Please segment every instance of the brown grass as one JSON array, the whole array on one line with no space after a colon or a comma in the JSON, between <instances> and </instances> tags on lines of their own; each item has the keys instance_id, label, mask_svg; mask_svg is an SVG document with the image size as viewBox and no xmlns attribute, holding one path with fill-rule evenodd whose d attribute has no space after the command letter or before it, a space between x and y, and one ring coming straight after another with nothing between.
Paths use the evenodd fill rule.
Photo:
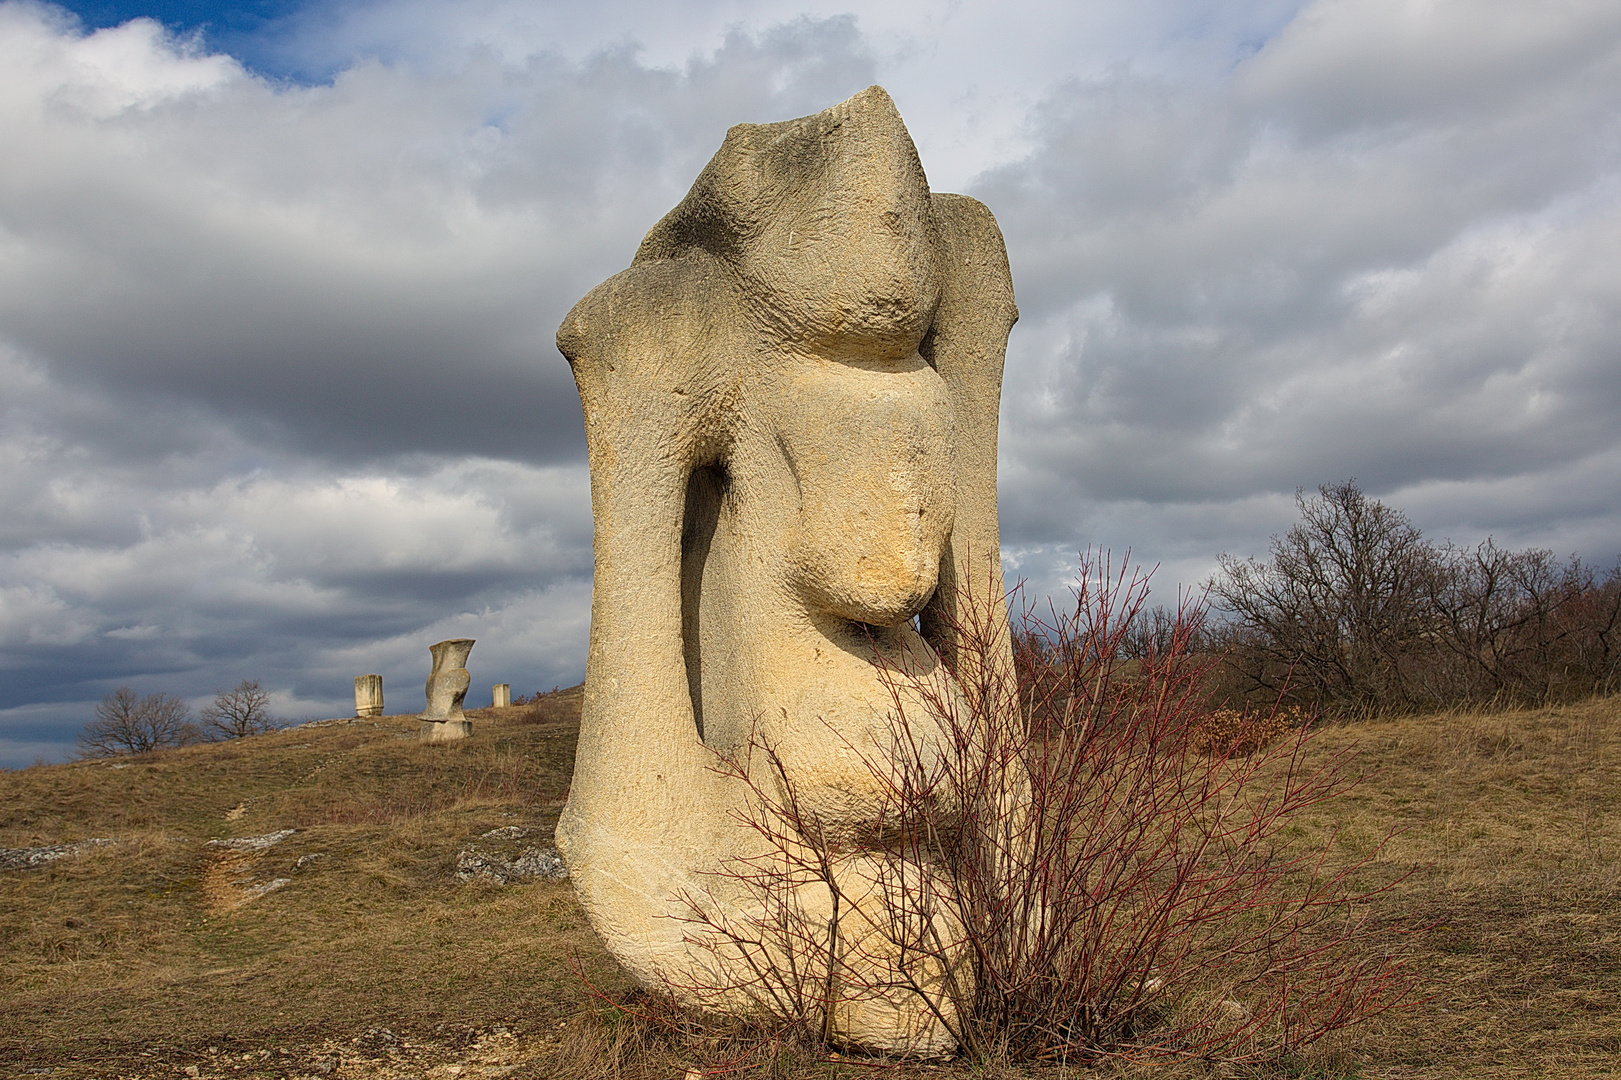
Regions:
<instances>
[{"instance_id":1,"label":"brown grass","mask_svg":"<svg viewBox=\"0 0 1621 1080\"><path fill-rule=\"evenodd\" d=\"M464 744L418 745L410 717L309 727L108 764L80 763L0 773L0 847L17 847L109 836L130 840L35 869L0 872L0 1076L176 1078L190 1064L204 1077L629 1078L704 1075L823 1077L876 1075L872 1062L831 1061L768 1032L690 1030L630 987L587 927L566 882L501 887L456 882L452 866L459 847L495 827L517 823L536 830L526 842L548 842L571 773L578 691L528 706L472 712L477 734ZM1330 845L1331 860L1354 863L1392 826L1400 830L1360 882L1371 887L1414 872L1373 904L1377 923L1427 926L1416 934L1385 933L1375 944L1409 956L1427 1002L1347 1032L1305 1059L1222 1073L1189 1062L1153 1076L1490 1078L1618 1076L1621 1059L1621 698L1552 709L1368 721L1319 731L1314 755L1354 747L1365 781L1335 805L1292 825L1293 843ZM299 828L299 833L240 861L205 842ZM1138 1076L1144 1069L1024 1071L988 1066L973 1076ZM243 886L286 876L287 886L237 905ZM964 1069L884 1069L880 1075L953 1077Z\"/></svg>"}]
</instances>

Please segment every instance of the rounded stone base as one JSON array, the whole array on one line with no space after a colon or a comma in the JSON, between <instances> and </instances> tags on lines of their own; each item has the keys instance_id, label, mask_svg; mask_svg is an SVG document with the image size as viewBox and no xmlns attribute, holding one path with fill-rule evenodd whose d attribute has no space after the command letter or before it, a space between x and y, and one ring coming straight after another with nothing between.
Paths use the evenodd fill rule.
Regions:
<instances>
[{"instance_id":1,"label":"rounded stone base","mask_svg":"<svg viewBox=\"0 0 1621 1080\"><path fill-rule=\"evenodd\" d=\"M424 721L419 728L419 741L429 743L447 742L470 737L472 733L473 723L467 719L458 721Z\"/></svg>"}]
</instances>

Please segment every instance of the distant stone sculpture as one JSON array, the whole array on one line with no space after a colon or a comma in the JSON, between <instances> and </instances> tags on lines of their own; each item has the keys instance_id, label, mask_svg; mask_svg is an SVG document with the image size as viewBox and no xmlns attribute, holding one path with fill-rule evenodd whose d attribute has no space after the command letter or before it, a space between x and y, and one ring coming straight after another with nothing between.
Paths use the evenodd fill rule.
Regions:
<instances>
[{"instance_id":1,"label":"distant stone sculpture","mask_svg":"<svg viewBox=\"0 0 1621 1080\"><path fill-rule=\"evenodd\" d=\"M510 684L503 683L493 685L492 698L492 707L500 708L511 706Z\"/></svg>"},{"instance_id":2,"label":"distant stone sculpture","mask_svg":"<svg viewBox=\"0 0 1621 1080\"><path fill-rule=\"evenodd\" d=\"M751 802L747 785L714 772L715 754L741 750L755 737L774 746L805 811L849 840L836 872L848 896L871 895L883 852L869 836L883 793L861 756L890 745L894 700L880 670L881 656L913 678L950 681L951 630L973 594L1001 596L995 483L998 405L1006 337L1017 316L1003 241L991 213L969 197L930 193L912 141L887 94L876 86L820 114L783 123L735 126L684 200L647 234L630 268L593 289L568 315L557 336L583 399L595 525L595 577L585 699L573 784L556 836L591 922L618 960L645 983L679 988L700 1006L743 1012L758 1004L747 992L716 998L714 985L749 981L743 961L693 945L694 926L680 918L683 894L728 903L726 866L757 852L758 837L737 823ZM824 1020L845 1044L927 1052L949 1048L952 1038L914 992L869 990L829 999ZM851 942L881 911L847 911L842 948L856 956L871 942ZM920 699L901 687L914 732L927 725ZM812 915L830 894L807 887L794 900ZM809 949L800 960L810 979L823 959ZM874 946L862 963L899 964Z\"/></svg>"},{"instance_id":3,"label":"distant stone sculpture","mask_svg":"<svg viewBox=\"0 0 1621 1080\"><path fill-rule=\"evenodd\" d=\"M418 717L423 722L420 728L420 739L426 742L450 741L467 737L472 733L472 724L463 714L463 704L472 679L464 666L476 639L452 639L440 642L430 647L433 664L425 689L427 707Z\"/></svg>"},{"instance_id":4,"label":"distant stone sculpture","mask_svg":"<svg viewBox=\"0 0 1621 1080\"><path fill-rule=\"evenodd\" d=\"M373 717L382 715L384 708L383 683L382 675L372 674L356 677L354 681L356 717Z\"/></svg>"}]
</instances>

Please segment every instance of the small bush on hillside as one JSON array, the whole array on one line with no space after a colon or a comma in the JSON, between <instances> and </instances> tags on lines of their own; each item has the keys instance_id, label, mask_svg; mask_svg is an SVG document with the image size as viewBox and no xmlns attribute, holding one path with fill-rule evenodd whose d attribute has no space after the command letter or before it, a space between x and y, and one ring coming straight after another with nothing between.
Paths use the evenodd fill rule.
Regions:
<instances>
[{"instance_id":1,"label":"small bush on hillside","mask_svg":"<svg viewBox=\"0 0 1621 1080\"><path fill-rule=\"evenodd\" d=\"M539 703L544 699L559 692L559 687L555 685L550 691L543 691L537 690L529 695L518 695L511 698L510 704L514 706L532 705Z\"/></svg>"},{"instance_id":2,"label":"small bush on hillside","mask_svg":"<svg viewBox=\"0 0 1621 1080\"><path fill-rule=\"evenodd\" d=\"M140 698L131 687L120 687L103 699L96 707L95 716L79 734L81 753L91 757L147 753L161 748L187 745L204 740L202 730L190 720L189 708L183 700L158 692Z\"/></svg>"}]
</instances>

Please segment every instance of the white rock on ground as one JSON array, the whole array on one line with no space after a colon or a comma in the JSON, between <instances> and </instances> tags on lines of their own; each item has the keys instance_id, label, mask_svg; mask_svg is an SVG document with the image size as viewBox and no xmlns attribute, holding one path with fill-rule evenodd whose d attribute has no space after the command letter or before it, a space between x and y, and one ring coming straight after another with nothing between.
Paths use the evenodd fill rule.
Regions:
<instances>
[{"instance_id":1,"label":"white rock on ground","mask_svg":"<svg viewBox=\"0 0 1621 1080\"><path fill-rule=\"evenodd\" d=\"M512 856L471 846L459 852L456 863L456 876L462 882L481 880L504 884L511 884L526 880L562 880L568 877L568 872L555 849L527 846Z\"/></svg>"},{"instance_id":2,"label":"white rock on ground","mask_svg":"<svg viewBox=\"0 0 1621 1080\"><path fill-rule=\"evenodd\" d=\"M214 848L225 848L241 851L262 850L293 836L297 830L293 829L285 829L273 833L250 837L213 840L208 842L207 847Z\"/></svg>"},{"instance_id":3,"label":"white rock on ground","mask_svg":"<svg viewBox=\"0 0 1621 1080\"><path fill-rule=\"evenodd\" d=\"M0 849L0 870L35 868L62 859L72 857L94 848L124 843L125 841L108 838L92 838L74 843L12 849Z\"/></svg>"}]
</instances>

